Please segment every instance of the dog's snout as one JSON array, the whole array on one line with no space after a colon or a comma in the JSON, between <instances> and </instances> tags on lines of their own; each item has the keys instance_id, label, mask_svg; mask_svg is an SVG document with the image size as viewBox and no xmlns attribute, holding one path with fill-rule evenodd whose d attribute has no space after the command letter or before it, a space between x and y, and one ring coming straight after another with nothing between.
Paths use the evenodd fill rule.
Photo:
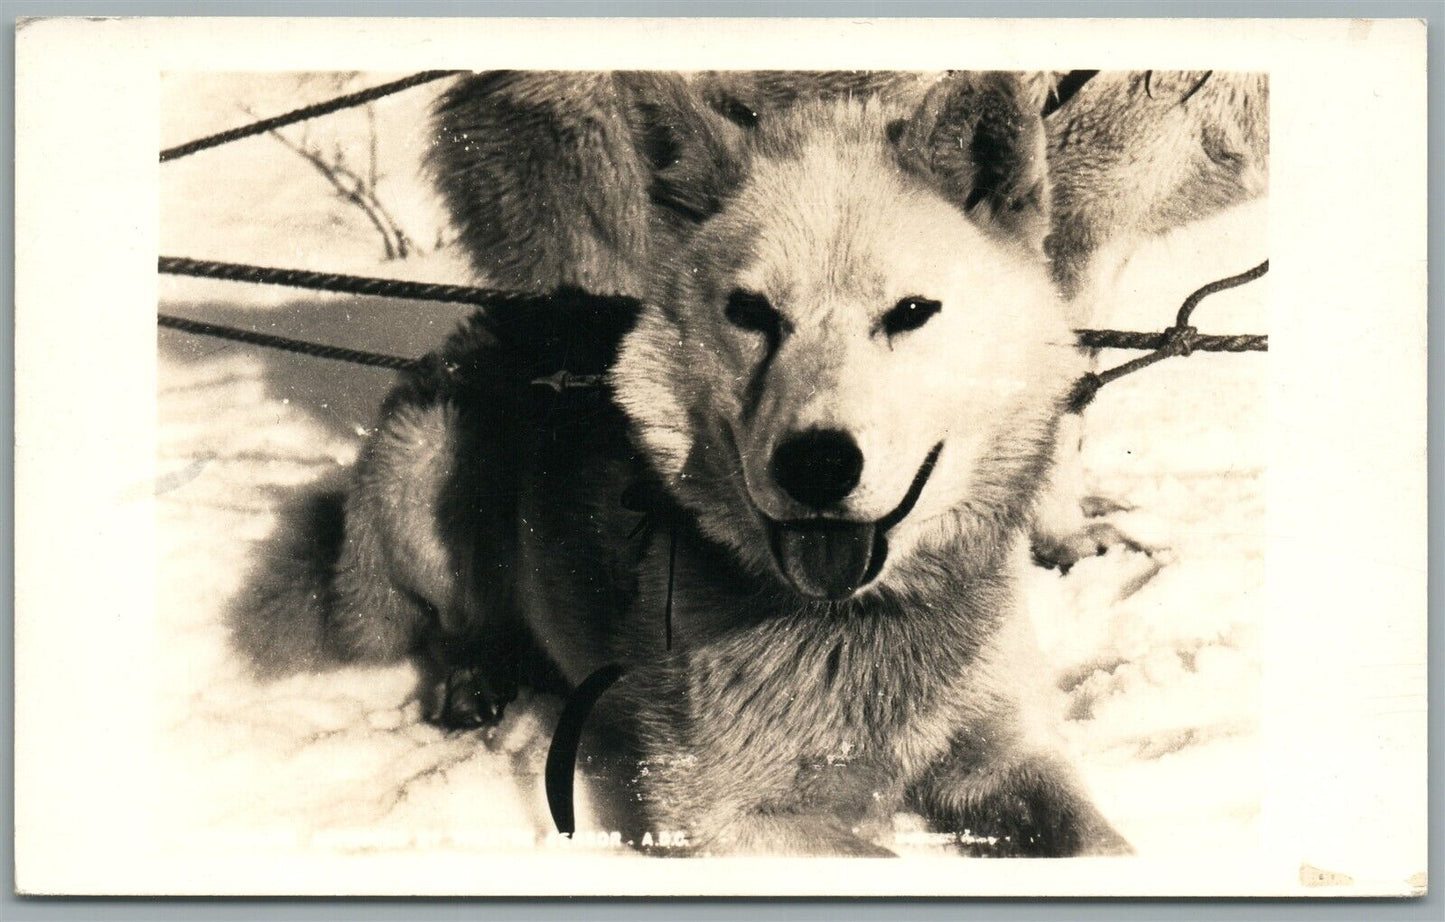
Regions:
<instances>
[{"instance_id":1,"label":"dog's snout","mask_svg":"<svg viewBox=\"0 0 1445 922\"><path fill-rule=\"evenodd\" d=\"M778 485L794 500L813 508L824 508L841 502L859 483L864 461L863 455L853 438L841 430L814 429L788 436L775 450L771 462L771 472Z\"/></svg>"}]
</instances>

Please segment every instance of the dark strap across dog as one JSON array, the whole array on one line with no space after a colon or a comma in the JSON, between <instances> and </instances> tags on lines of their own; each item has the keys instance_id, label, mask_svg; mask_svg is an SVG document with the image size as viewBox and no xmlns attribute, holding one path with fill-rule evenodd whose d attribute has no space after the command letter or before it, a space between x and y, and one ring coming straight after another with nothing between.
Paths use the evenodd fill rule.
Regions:
<instances>
[{"instance_id":1,"label":"dark strap across dog","mask_svg":"<svg viewBox=\"0 0 1445 922\"><path fill-rule=\"evenodd\" d=\"M572 836L576 830L574 785L576 762L584 726L598 700L628 671L619 663L609 663L597 669L579 684L567 698L550 743L544 771L544 786L549 809L558 832L566 836ZM655 527L658 520L666 516L656 508L657 488L645 479L624 491L622 502L624 506L643 515L634 534ZM663 617L665 650L672 650L673 628L672 621L677 549L677 526L669 524L668 570Z\"/></svg>"},{"instance_id":2,"label":"dark strap across dog","mask_svg":"<svg viewBox=\"0 0 1445 922\"><path fill-rule=\"evenodd\" d=\"M552 738L545 765L544 781L547 800L554 823L561 834L570 836L576 832L574 800L574 780L577 755L585 722L596 702L627 671L623 665L612 663L599 668L590 675L569 695Z\"/></svg>"}]
</instances>

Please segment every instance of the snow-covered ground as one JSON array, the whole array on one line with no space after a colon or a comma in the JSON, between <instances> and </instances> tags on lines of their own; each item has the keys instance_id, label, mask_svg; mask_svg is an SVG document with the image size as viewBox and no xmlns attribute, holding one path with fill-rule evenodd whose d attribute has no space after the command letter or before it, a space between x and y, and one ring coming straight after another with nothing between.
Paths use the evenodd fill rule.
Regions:
<instances>
[{"instance_id":1,"label":"snow-covered ground","mask_svg":"<svg viewBox=\"0 0 1445 922\"><path fill-rule=\"evenodd\" d=\"M392 373L163 332L159 342L159 454L163 477L158 516L158 745L171 769L164 780L176 837L190 850L507 849L540 847L550 828L539 775L558 701L523 697L494 731L449 736L420 720L412 667L353 669L258 684L227 645L225 606L276 530L278 507L345 469L392 378ZM1261 625L1264 577L1265 357L1201 355L1160 365L1107 387L1087 414L1086 464L1092 490L1132 506L1109 520L1153 550L1152 555L1119 549L1060 573L1038 569L1030 577L1030 603L1060 695L1064 730L1102 808L1144 856L1216 855L1252 842L1258 831ZM380 237L359 210L337 199L314 168L272 138L258 137L162 166L161 253L447 282L473 281L445 239L445 220L418 167L427 139L424 117L437 89L425 86L375 104L379 197L424 253L404 260L383 260ZM439 341L466 310L451 306L323 295L281 288L163 277L162 310L379 351L418 355ZM1257 203L1148 246L1124 272L1108 324L1127 329L1162 329L1185 294L1204 282L1251 267L1266 257L1265 207ZM161 144L175 144L267 114L391 77L372 73L351 80L285 75L178 75L163 81ZM1267 332L1267 279L1204 301L1195 323L1210 332ZM310 123L305 139L324 152L339 144L353 166L366 163L369 125L365 112L352 110ZM1105 352L1106 366L1129 356Z\"/></svg>"}]
</instances>

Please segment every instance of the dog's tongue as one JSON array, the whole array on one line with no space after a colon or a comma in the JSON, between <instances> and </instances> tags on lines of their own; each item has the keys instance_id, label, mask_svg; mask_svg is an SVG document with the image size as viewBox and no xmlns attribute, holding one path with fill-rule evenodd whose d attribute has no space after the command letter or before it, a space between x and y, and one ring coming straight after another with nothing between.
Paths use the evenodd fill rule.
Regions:
<instances>
[{"instance_id":1,"label":"dog's tongue","mask_svg":"<svg viewBox=\"0 0 1445 922\"><path fill-rule=\"evenodd\" d=\"M810 522L786 524L774 523L772 527L773 552L781 570L797 591L813 598L839 600L849 597L873 575L870 569L875 550L875 525L871 523Z\"/></svg>"}]
</instances>

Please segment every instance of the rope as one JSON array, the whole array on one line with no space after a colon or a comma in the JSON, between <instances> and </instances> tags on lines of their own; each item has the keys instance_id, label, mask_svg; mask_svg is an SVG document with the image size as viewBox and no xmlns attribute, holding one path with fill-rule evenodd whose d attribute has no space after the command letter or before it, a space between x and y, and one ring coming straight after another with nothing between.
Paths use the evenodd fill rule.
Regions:
<instances>
[{"instance_id":1,"label":"rope","mask_svg":"<svg viewBox=\"0 0 1445 922\"><path fill-rule=\"evenodd\" d=\"M1257 266L1242 273L1206 284L1189 295L1181 305L1173 326L1159 334L1152 334L1156 343L1153 352L1099 373L1088 372L1077 381L1068 399L1068 412L1079 413L1089 405L1102 387L1113 381L1170 357L1187 357L1195 351L1267 351L1267 336L1235 336L1213 337L1202 336L1188 323L1193 312L1205 297L1243 285L1268 273L1269 263L1267 259ZM1120 331L1075 331L1081 333L1116 333ZM1102 336L1102 345L1111 346L1108 336ZM1124 337L1145 336L1141 334L1125 333Z\"/></svg>"},{"instance_id":2,"label":"rope","mask_svg":"<svg viewBox=\"0 0 1445 922\"><path fill-rule=\"evenodd\" d=\"M491 306L504 303L519 304L536 304L546 301L548 296L531 293L330 273L161 256L158 260L159 273L283 286L325 291L413 300L469 304L477 306Z\"/></svg>"},{"instance_id":3,"label":"rope","mask_svg":"<svg viewBox=\"0 0 1445 922\"><path fill-rule=\"evenodd\" d=\"M1166 332L1152 333L1103 329L1079 329L1074 331L1078 337L1079 346L1090 349L1109 348L1120 349L1157 350L1166 344L1170 335ZM1222 335L1196 334L1192 346L1194 351L1238 353L1256 351L1268 351L1268 335Z\"/></svg>"},{"instance_id":4,"label":"rope","mask_svg":"<svg viewBox=\"0 0 1445 922\"><path fill-rule=\"evenodd\" d=\"M1257 266L1242 273L1206 284L1191 294L1182 304L1176 319L1175 328L1187 327L1192 312L1204 298L1223 291L1244 285L1261 277L1267 273L1270 261L1266 260Z\"/></svg>"},{"instance_id":5,"label":"rope","mask_svg":"<svg viewBox=\"0 0 1445 922\"><path fill-rule=\"evenodd\" d=\"M400 370L411 369L419 364L419 360L309 342L237 328L203 322L161 313L158 317L158 326L193 334L213 337L360 365Z\"/></svg>"},{"instance_id":6,"label":"rope","mask_svg":"<svg viewBox=\"0 0 1445 922\"><path fill-rule=\"evenodd\" d=\"M426 83L463 73L455 70L423 71L402 79L298 109L163 150L158 159L163 163L237 140L274 130L281 127L359 105Z\"/></svg>"}]
</instances>

